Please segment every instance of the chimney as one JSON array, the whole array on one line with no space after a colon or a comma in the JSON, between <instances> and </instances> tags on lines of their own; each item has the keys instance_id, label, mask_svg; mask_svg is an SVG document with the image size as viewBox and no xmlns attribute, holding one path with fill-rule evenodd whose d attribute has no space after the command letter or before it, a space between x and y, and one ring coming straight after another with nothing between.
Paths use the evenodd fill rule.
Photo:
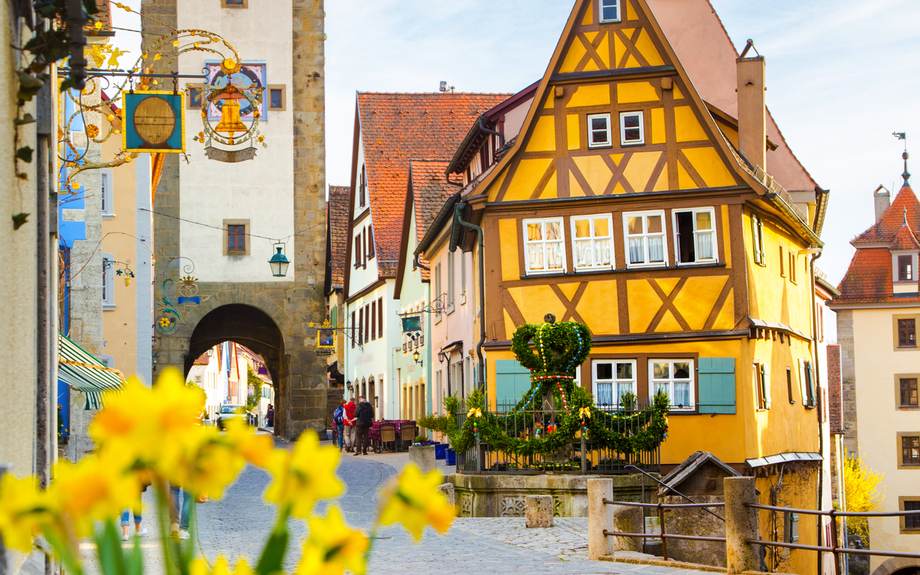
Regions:
<instances>
[{"instance_id":1,"label":"chimney","mask_svg":"<svg viewBox=\"0 0 920 575\"><path fill-rule=\"evenodd\" d=\"M754 167L759 166L766 172L766 120L765 97L765 60L763 56L745 58L744 53L736 60L737 68L737 86L739 141L739 151Z\"/></svg>"},{"instance_id":2,"label":"chimney","mask_svg":"<svg viewBox=\"0 0 920 575\"><path fill-rule=\"evenodd\" d=\"M890 192L885 187L880 185L875 191L873 195L874 199L875 214L876 222L880 221L886 211L890 205Z\"/></svg>"}]
</instances>

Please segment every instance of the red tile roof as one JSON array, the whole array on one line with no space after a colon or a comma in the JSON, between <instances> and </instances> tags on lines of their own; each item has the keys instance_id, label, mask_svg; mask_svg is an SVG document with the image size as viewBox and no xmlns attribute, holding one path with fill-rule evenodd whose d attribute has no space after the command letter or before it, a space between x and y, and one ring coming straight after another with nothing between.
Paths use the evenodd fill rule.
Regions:
<instances>
[{"instance_id":1,"label":"red tile roof","mask_svg":"<svg viewBox=\"0 0 920 575\"><path fill-rule=\"evenodd\" d=\"M358 109L367 173L369 195L379 273L380 277L394 277L397 271L400 241L408 180L410 160L449 160L463 140L471 123L480 115L511 96L511 94L429 93L358 93Z\"/></svg>"},{"instance_id":2,"label":"red tile roof","mask_svg":"<svg viewBox=\"0 0 920 575\"><path fill-rule=\"evenodd\" d=\"M411 181L413 196L413 203L416 220L416 241L420 242L440 211L447 199L457 193L460 188L446 183L445 174L450 162L446 161L420 160L414 160L410 162L411 168ZM421 271L423 281L429 281L430 272L423 267ZM427 260L421 259L422 263L427 266Z\"/></svg>"},{"instance_id":3,"label":"red tile roof","mask_svg":"<svg viewBox=\"0 0 920 575\"><path fill-rule=\"evenodd\" d=\"M854 239L852 243L857 246L861 244L887 244L891 242L906 220L911 229L920 229L920 202L909 186L903 186L894 200L878 222Z\"/></svg>"},{"instance_id":4,"label":"red tile roof","mask_svg":"<svg viewBox=\"0 0 920 575\"><path fill-rule=\"evenodd\" d=\"M331 256L332 289L338 289L344 287L345 272L347 261L349 214L349 206L350 186L330 186L327 207Z\"/></svg>"},{"instance_id":5,"label":"red tile roof","mask_svg":"<svg viewBox=\"0 0 920 575\"><path fill-rule=\"evenodd\" d=\"M857 237L851 242L857 249L848 269L839 286L840 296L834 298L833 304L880 303L906 303L915 304L920 301L918 297L895 297L893 291L892 265L892 251L907 250L920 250L920 243L912 229L920 229L920 202L909 186L904 186L878 222Z\"/></svg>"}]
</instances>

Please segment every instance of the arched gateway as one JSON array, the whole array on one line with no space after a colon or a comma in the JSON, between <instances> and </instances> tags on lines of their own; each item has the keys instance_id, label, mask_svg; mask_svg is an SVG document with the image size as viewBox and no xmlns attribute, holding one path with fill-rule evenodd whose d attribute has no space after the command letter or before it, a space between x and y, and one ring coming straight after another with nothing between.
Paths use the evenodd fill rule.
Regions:
<instances>
[{"instance_id":1,"label":"arched gateway","mask_svg":"<svg viewBox=\"0 0 920 575\"><path fill-rule=\"evenodd\" d=\"M316 325L327 318L323 293L325 262L324 35L322 1L279 0L269 12L237 5L230 11L226 2L193 2L195 10L179 9L180 0L141 0L141 12L156 17L143 20L145 51L154 40L177 29L207 30L226 38L239 48L240 77L221 80L222 66L205 47L173 60L174 47L157 47L157 57L174 63L169 71L179 72L177 90L194 96L205 70L208 82L256 82L264 91L256 110L240 111L244 123L259 114L258 148L242 141L228 147L202 132L202 118L214 118L215 130L220 132L221 113L192 99L186 100L185 154L167 154L153 158L153 250L156 254L154 347L155 371L170 365L187 371L193 360L213 344L232 339L264 357L276 388L276 434L291 439L306 429L325 429L326 385L326 357L316 357ZM270 268L268 261L279 248L291 264L284 272ZM271 30L273 42L264 42L265 30Z\"/></svg>"}]
</instances>

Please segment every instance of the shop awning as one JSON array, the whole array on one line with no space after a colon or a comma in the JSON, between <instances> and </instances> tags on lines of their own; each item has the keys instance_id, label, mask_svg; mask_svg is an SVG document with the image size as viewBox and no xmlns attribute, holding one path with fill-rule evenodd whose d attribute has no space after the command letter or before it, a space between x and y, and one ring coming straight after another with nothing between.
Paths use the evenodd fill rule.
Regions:
<instances>
[{"instance_id":1,"label":"shop awning","mask_svg":"<svg viewBox=\"0 0 920 575\"><path fill-rule=\"evenodd\" d=\"M110 391L122 390L124 378L119 371L109 367L62 334L59 334L59 369L58 378L76 391L84 393L86 397L85 409L100 409L103 405L103 393Z\"/></svg>"}]
</instances>

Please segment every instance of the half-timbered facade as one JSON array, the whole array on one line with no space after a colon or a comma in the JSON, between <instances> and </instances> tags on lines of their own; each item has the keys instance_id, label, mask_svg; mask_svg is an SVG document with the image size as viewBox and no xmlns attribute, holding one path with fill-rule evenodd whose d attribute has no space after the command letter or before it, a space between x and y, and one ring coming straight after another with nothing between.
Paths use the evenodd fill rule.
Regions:
<instances>
[{"instance_id":1,"label":"half-timbered facade","mask_svg":"<svg viewBox=\"0 0 920 575\"><path fill-rule=\"evenodd\" d=\"M663 10L690 10L712 34L698 37L730 64L715 74L706 69L697 76L708 94L723 95L728 84L738 88L735 116L704 100L645 0L578 0L519 133L506 155L463 190L460 216L480 225L484 233L486 387L490 405L518 401L520 372L509 346L513 332L523 323L541 323L546 313L588 325L594 346L578 377L600 406L615 407L625 392L635 393L641 402L664 390L672 404L669 434L660 451L664 469L677 465L697 450L709 451L741 472L761 477L759 488L776 502L807 508L817 507L821 424L817 402L813 259L823 245L819 238L827 197L800 166L779 135L767 136L772 121L765 107L764 57L736 53L711 9L708 17L697 9L707 2L665 3ZM767 559L772 569L802 573L815 572L814 557L779 555ZM819 540L815 522L803 522L797 534L803 542ZM476 242L474 232L465 230L459 244L470 251ZM681 56L694 60L694 43L683 41ZM774 157L782 179L769 175ZM460 175L469 167L461 163L451 170Z\"/></svg>"}]
</instances>

